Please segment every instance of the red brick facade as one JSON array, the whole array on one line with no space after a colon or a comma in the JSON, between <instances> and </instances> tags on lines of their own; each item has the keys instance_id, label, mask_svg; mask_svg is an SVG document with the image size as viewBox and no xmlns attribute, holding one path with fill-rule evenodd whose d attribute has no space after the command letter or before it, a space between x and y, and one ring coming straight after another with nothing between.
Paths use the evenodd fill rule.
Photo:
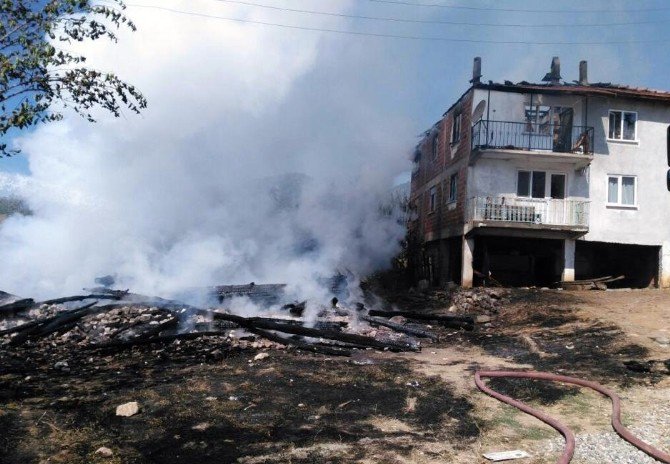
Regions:
<instances>
[{"instance_id":1,"label":"red brick facade","mask_svg":"<svg viewBox=\"0 0 670 464\"><path fill-rule=\"evenodd\" d=\"M449 110L424 137L417 147L416 163L411 182L411 199L417 210L417 219L411 227L421 242L427 242L456 235L461 235L465 217L465 208L467 204L467 169L471 146L471 121L473 92L471 88ZM448 204L450 177L457 172L457 198L455 203ZM459 141L452 143L452 130L455 119L460 115ZM430 212L430 192L432 187L436 187L436 198L434 211ZM433 156L433 142L437 137L437 156Z\"/></svg>"}]
</instances>

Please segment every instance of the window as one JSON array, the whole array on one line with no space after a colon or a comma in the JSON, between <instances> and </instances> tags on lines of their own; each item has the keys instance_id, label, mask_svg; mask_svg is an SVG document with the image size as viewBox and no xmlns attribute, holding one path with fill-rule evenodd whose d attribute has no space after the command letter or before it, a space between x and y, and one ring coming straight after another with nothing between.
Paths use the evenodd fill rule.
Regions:
<instances>
[{"instance_id":1,"label":"window","mask_svg":"<svg viewBox=\"0 0 670 464\"><path fill-rule=\"evenodd\" d=\"M612 140L628 140L633 141L637 140L637 134L636 130L637 122L637 112L617 111L609 111L609 127L608 138Z\"/></svg>"},{"instance_id":2,"label":"window","mask_svg":"<svg viewBox=\"0 0 670 464\"><path fill-rule=\"evenodd\" d=\"M449 186L448 203L452 203L457 201L457 185L458 175L459 174L455 173L450 176L449 182Z\"/></svg>"},{"instance_id":3,"label":"window","mask_svg":"<svg viewBox=\"0 0 670 464\"><path fill-rule=\"evenodd\" d=\"M517 196L522 197L545 198L546 182L546 172L540 171L518 171L517 190Z\"/></svg>"},{"instance_id":4,"label":"window","mask_svg":"<svg viewBox=\"0 0 670 464\"><path fill-rule=\"evenodd\" d=\"M526 127L526 132L532 133L534 132L548 134L549 132L549 124L551 120L551 107L548 106L538 105L533 106L525 105Z\"/></svg>"},{"instance_id":5,"label":"window","mask_svg":"<svg viewBox=\"0 0 670 464\"><path fill-rule=\"evenodd\" d=\"M608 178L607 204L613 206L624 206L635 207L637 204L637 185L635 176L628 176L610 175Z\"/></svg>"},{"instance_id":6,"label":"window","mask_svg":"<svg viewBox=\"0 0 670 464\"><path fill-rule=\"evenodd\" d=\"M460 139L461 127L461 119L462 115L463 114L459 113L454 115L453 119L451 139L451 143L454 144L458 143Z\"/></svg>"},{"instance_id":7,"label":"window","mask_svg":"<svg viewBox=\"0 0 670 464\"><path fill-rule=\"evenodd\" d=\"M551 174L550 185L550 197L553 199L566 199L566 174Z\"/></svg>"},{"instance_id":8,"label":"window","mask_svg":"<svg viewBox=\"0 0 670 464\"><path fill-rule=\"evenodd\" d=\"M438 137L439 136L435 135L432 140L432 155L434 161L438 158L439 150Z\"/></svg>"},{"instance_id":9,"label":"window","mask_svg":"<svg viewBox=\"0 0 670 464\"><path fill-rule=\"evenodd\" d=\"M434 212L436 207L436 196L437 190L435 186L431 188L429 192L429 212Z\"/></svg>"}]
</instances>

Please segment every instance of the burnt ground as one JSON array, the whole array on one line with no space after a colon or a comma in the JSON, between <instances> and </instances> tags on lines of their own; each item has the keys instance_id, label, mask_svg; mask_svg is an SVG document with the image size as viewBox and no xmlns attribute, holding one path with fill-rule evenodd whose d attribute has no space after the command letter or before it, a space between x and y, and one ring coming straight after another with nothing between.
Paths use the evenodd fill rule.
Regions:
<instances>
[{"instance_id":1,"label":"burnt ground","mask_svg":"<svg viewBox=\"0 0 670 464\"><path fill-rule=\"evenodd\" d=\"M495 318L472 333L436 328L442 339L417 354L361 352L352 359L334 358L283 350L268 350L269 357L255 362L256 350L228 347L221 337L157 346L142 346L118 352L0 347L0 463L229 463L394 463L481 462L480 455L491 448L516 449L556 435L544 426L528 420L473 389L472 374L476 369L503 368L533 369L589 378L626 393L626 400L643 407L645 391L670 392L667 373L660 369L638 373L627 368L623 361L670 358L670 352L641 334L631 333L628 317L648 318L651 313L664 324L670 293L657 291L622 293L613 298L609 292L575 293L518 290ZM597 408L605 405L576 388L530 381L491 380L490 385L502 392L545 409L561 411L578 430L607 427L607 415L590 420ZM142 411L129 419L115 416L115 406L130 401L139 401ZM628 301L638 312L625 311L614 317L599 317L600 311L615 312L620 301ZM415 295L400 304L405 309L421 309L421 298ZM110 459L94 454L103 445L115 453ZM424 307L436 308L440 298L428 294ZM68 369L56 368L55 364L67 360Z\"/></svg>"},{"instance_id":2,"label":"burnt ground","mask_svg":"<svg viewBox=\"0 0 670 464\"><path fill-rule=\"evenodd\" d=\"M212 349L205 340L175 354L168 348L159 355L150 347L96 359L94 353L72 353L67 357L71 372L62 372L51 367L58 361L47 354L35 356L26 350L3 354L0 382L0 426L3 431L0 440L0 463L38 462L50 456L50 462L84 463L94 461L94 450L104 445L117 451L117 462L150 463L234 462L242 456L275 455L288 447L306 447L318 442L355 443L364 438L373 440L393 437L394 432L382 432L374 424L374 418L398 419L412 428L410 435L426 440L472 440L479 433L470 415L472 407L469 401L455 396L443 380L416 375L403 360L335 359L274 350L270 357L258 362L253 361L254 351L233 350L216 359L202 353ZM131 418L115 417L115 407L127 401L139 401L142 412ZM296 462L349 462L342 458L326 459L315 452ZM406 411L407 397L417 398L416 407L410 412ZM346 459L365 457L362 450ZM443 428L445 418L454 421L452 426ZM409 445L395 444L399 453ZM270 457L262 462L284 462ZM408 436L404 430L395 434Z\"/></svg>"}]
</instances>

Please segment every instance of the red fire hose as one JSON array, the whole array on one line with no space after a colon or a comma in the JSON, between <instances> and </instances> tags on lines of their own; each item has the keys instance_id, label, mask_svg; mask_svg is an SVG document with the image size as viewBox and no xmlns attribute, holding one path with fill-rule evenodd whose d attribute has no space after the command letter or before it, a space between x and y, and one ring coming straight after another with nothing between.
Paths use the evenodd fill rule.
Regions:
<instances>
[{"instance_id":1,"label":"red fire hose","mask_svg":"<svg viewBox=\"0 0 670 464\"><path fill-rule=\"evenodd\" d=\"M571 384L589 388L598 392L610 398L612 402L612 424L614 429L622 438L657 460L666 464L670 464L670 454L657 449L639 439L623 426L620 420L620 399L614 392L599 384L581 379L547 373L531 371L477 371L475 375L475 383L480 390L493 397L541 420L561 433L565 438L566 446L558 464L569 464L572 459L575 448L575 437L571 430L565 425L553 418L521 402L492 390L484 384L481 377L496 378L521 378L552 381Z\"/></svg>"}]
</instances>

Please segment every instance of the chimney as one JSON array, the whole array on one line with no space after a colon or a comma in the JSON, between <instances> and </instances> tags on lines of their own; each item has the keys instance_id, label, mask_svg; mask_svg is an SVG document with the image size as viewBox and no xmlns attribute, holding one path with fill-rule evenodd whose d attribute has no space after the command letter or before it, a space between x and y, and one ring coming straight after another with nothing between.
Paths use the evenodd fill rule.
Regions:
<instances>
[{"instance_id":1,"label":"chimney","mask_svg":"<svg viewBox=\"0 0 670 464\"><path fill-rule=\"evenodd\" d=\"M482 75L481 70L481 57L476 57L474 58L473 67L473 72L472 79L468 82L475 84L479 84L481 80Z\"/></svg>"},{"instance_id":2,"label":"chimney","mask_svg":"<svg viewBox=\"0 0 670 464\"><path fill-rule=\"evenodd\" d=\"M579 66L579 82L578 80L579 85L585 86L588 85L587 61L583 60L581 60Z\"/></svg>"},{"instance_id":3,"label":"chimney","mask_svg":"<svg viewBox=\"0 0 670 464\"><path fill-rule=\"evenodd\" d=\"M549 82L554 85L559 83L562 78L560 74L560 62L559 57L553 57L551 67L550 73L547 73L542 81Z\"/></svg>"}]
</instances>

